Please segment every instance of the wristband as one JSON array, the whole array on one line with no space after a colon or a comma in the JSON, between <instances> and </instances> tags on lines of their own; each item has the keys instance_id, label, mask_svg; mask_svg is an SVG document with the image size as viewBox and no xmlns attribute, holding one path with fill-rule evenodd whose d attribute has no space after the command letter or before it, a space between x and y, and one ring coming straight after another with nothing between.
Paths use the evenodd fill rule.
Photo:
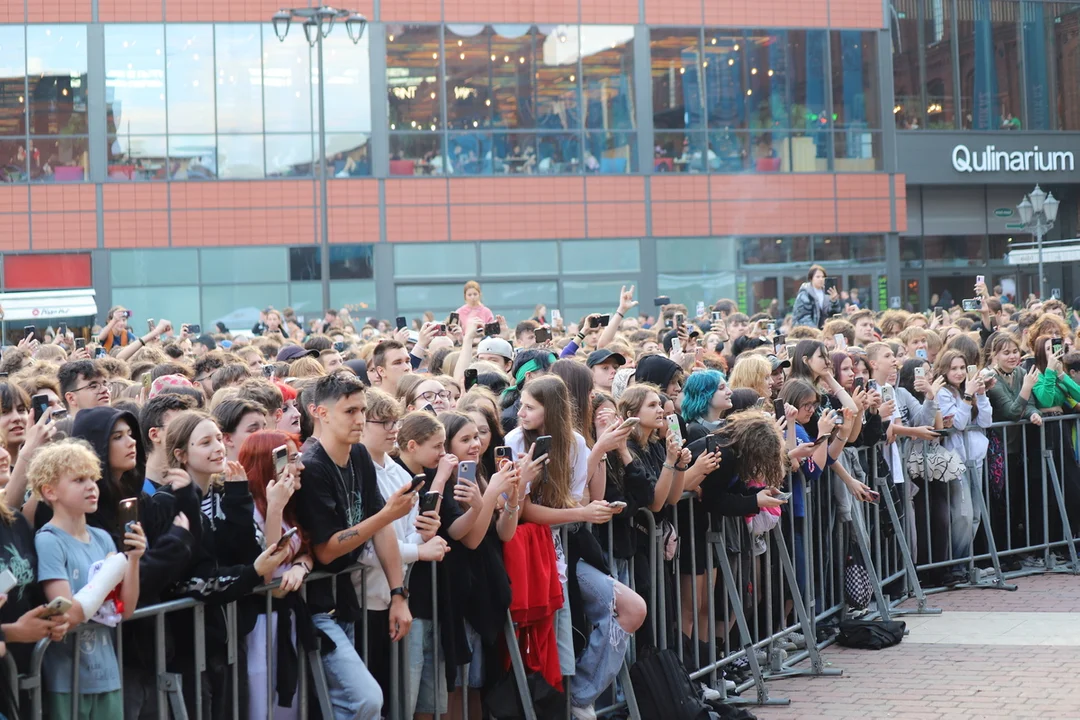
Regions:
<instances>
[{"instance_id":1,"label":"wristband","mask_svg":"<svg viewBox=\"0 0 1080 720\"><path fill-rule=\"evenodd\" d=\"M676 465L665 462L663 465L663 468L672 469L670 470L677 471L677 469Z\"/></svg>"},{"instance_id":2,"label":"wristband","mask_svg":"<svg viewBox=\"0 0 1080 720\"><path fill-rule=\"evenodd\" d=\"M622 312L617 310L617 311L613 314L621 317L625 317L623 313Z\"/></svg>"}]
</instances>

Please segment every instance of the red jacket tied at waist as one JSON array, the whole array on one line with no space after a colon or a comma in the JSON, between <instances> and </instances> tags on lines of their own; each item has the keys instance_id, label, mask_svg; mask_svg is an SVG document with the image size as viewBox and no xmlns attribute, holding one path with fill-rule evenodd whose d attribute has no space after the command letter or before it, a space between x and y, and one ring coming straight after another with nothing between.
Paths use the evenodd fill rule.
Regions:
<instances>
[{"instance_id":1,"label":"red jacket tied at waist","mask_svg":"<svg viewBox=\"0 0 1080 720\"><path fill-rule=\"evenodd\" d=\"M512 592L510 611L511 617L517 628L518 643L527 673L539 671L549 685L561 692L562 683L553 614L563 606L564 599L557 568L551 528L531 523L521 523L510 542L504 544L504 561ZM503 668L509 667L508 656Z\"/></svg>"}]
</instances>

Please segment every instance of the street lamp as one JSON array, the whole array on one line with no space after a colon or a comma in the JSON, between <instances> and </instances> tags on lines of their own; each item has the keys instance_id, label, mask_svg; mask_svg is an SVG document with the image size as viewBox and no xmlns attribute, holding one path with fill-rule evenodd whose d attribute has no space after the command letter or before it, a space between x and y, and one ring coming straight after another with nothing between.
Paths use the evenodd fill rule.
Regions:
<instances>
[{"instance_id":1,"label":"street lamp","mask_svg":"<svg viewBox=\"0 0 1080 720\"><path fill-rule=\"evenodd\" d=\"M277 39L283 42L287 36L293 19L302 20L303 31L309 46L317 49L317 66L319 121L318 131L319 138L321 266L323 304L325 309L330 307L329 273L330 269L328 223L328 194L327 179L328 173L326 147L323 41L331 32L337 20L343 20L350 39L354 45L360 42L368 21L362 14L329 6L321 6L313 8L289 8L276 11L270 19Z\"/></svg>"},{"instance_id":2,"label":"street lamp","mask_svg":"<svg viewBox=\"0 0 1080 720\"><path fill-rule=\"evenodd\" d=\"M1059 201L1036 185L1035 189L1025 197L1017 207L1023 226L1023 230L1035 236L1036 240L1038 256L1038 279L1039 299L1044 299L1043 245L1044 235L1050 231L1054 226L1059 207Z\"/></svg>"}]
</instances>

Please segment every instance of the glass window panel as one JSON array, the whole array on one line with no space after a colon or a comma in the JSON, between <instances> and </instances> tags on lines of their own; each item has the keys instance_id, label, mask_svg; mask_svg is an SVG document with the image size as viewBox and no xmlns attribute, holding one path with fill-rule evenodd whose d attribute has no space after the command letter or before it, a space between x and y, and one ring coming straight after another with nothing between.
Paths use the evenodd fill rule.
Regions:
<instances>
[{"instance_id":1,"label":"glass window panel","mask_svg":"<svg viewBox=\"0 0 1080 720\"><path fill-rule=\"evenodd\" d=\"M653 118L654 128L663 129L704 128L704 110L700 42L700 33L696 30L666 30L652 30L650 35Z\"/></svg>"},{"instance_id":2,"label":"glass window panel","mask_svg":"<svg viewBox=\"0 0 1080 720\"><path fill-rule=\"evenodd\" d=\"M815 263L843 262L855 261L862 262L883 262L885 258L884 242L882 236L826 236L813 238ZM830 274L839 274L839 270L830 270Z\"/></svg>"},{"instance_id":3,"label":"glass window panel","mask_svg":"<svg viewBox=\"0 0 1080 720\"><path fill-rule=\"evenodd\" d=\"M553 241L537 241L535 242L488 242L480 244L481 268L484 275L525 275L554 274L558 272L558 250L557 243Z\"/></svg>"},{"instance_id":4,"label":"glass window panel","mask_svg":"<svg viewBox=\"0 0 1080 720\"><path fill-rule=\"evenodd\" d=\"M1005 261L1013 243L1016 242L1023 242L1026 238L1017 241L1013 235L989 235L989 261L992 263L1001 263Z\"/></svg>"},{"instance_id":5,"label":"glass window panel","mask_svg":"<svg viewBox=\"0 0 1080 720\"><path fill-rule=\"evenodd\" d=\"M826 30L793 30L787 32L788 41L789 79L792 122L799 135L792 139L791 166L793 172L818 172L827 170L829 136L826 129L829 123L826 89L828 61L826 50Z\"/></svg>"},{"instance_id":6,"label":"glass window panel","mask_svg":"<svg viewBox=\"0 0 1080 720\"><path fill-rule=\"evenodd\" d=\"M984 130L1021 130L1021 90L1019 84L1019 46L1017 34L1018 4L993 0L957 0L959 17L958 31L961 42L971 50L960 55L960 73L963 102L967 109L963 121L965 129Z\"/></svg>"},{"instance_id":7,"label":"glass window panel","mask_svg":"<svg viewBox=\"0 0 1080 720\"><path fill-rule=\"evenodd\" d=\"M164 27L160 25L130 25L108 24L104 26L107 132L119 135L162 134L166 132L166 120Z\"/></svg>"},{"instance_id":8,"label":"glass window panel","mask_svg":"<svg viewBox=\"0 0 1080 720\"><path fill-rule=\"evenodd\" d=\"M604 174L622 174L638 171L638 167L635 132L617 131L601 131L599 132L587 132L585 138L586 147L587 169ZM591 166L594 159L598 162L594 170ZM570 170L576 172L578 167L572 165Z\"/></svg>"},{"instance_id":9,"label":"glass window panel","mask_svg":"<svg viewBox=\"0 0 1080 720\"><path fill-rule=\"evenodd\" d=\"M265 177L263 135L219 135L217 139L219 167L219 177L223 179L256 179Z\"/></svg>"},{"instance_id":10,"label":"glass window panel","mask_svg":"<svg viewBox=\"0 0 1080 720\"><path fill-rule=\"evenodd\" d=\"M920 66L920 55L919 34L920 14L925 14L925 0L917 0L903 9L897 9L893 19L894 37L892 44L892 57L895 103L893 109L894 121L897 129L919 129L926 126L925 109L923 95L923 73Z\"/></svg>"},{"instance_id":11,"label":"glass window panel","mask_svg":"<svg viewBox=\"0 0 1080 720\"><path fill-rule=\"evenodd\" d=\"M496 59L492 47L493 31L490 26L451 24L446 26L446 74L445 89L447 105L447 126L454 129L486 128L492 126L494 115L492 73Z\"/></svg>"},{"instance_id":12,"label":"glass window panel","mask_svg":"<svg viewBox=\"0 0 1080 720\"><path fill-rule=\"evenodd\" d=\"M319 280L321 276L320 248L316 247L289 248L289 275L291 281Z\"/></svg>"},{"instance_id":13,"label":"glass window panel","mask_svg":"<svg viewBox=\"0 0 1080 720\"><path fill-rule=\"evenodd\" d=\"M375 280L342 280L330 282L331 306L335 308L342 308L347 306L351 308L359 308L360 312L356 313L356 317L365 317L373 312L375 308Z\"/></svg>"},{"instance_id":14,"label":"glass window panel","mask_svg":"<svg viewBox=\"0 0 1080 720\"><path fill-rule=\"evenodd\" d=\"M370 176L372 171L368 142L370 137L369 133L341 133L326 135L326 149L328 162L331 166L331 175L341 178L347 177ZM317 136L314 141L317 145Z\"/></svg>"},{"instance_id":15,"label":"glass window panel","mask_svg":"<svg viewBox=\"0 0 1080 720\"><path fill-rule=\"evenodd\" d=\"M706 116L708 126L715 128L748 128L748 104L753 98L752 89L747 86L749 75L747 67L747 41L742 31L715 31L707 30L705 34L704 59L702 65L706 85L705 90Z\"/></svg>"},{"instance_id":16,"label":"glass window panel","mask_svg":"<svg viewBox=\"0 0 1080 720\"><path fill-rule=\"evenodd\" d=\"M311 53L301 28L297 24L283 42L277 39L270 24L262 25L263 93L265 128L267 132L311 132L313 127L312 119L313 115Z\"/></svg>"},{"instance_id":17,"label":"glass window panel","mask_svg":"<svg viewBox=\"0 0 1080 720\"><path fill-rule=\"evenodd\" d=\"M88 180L88 139L84 137L54 137L47 138L31 138L31 144L35 152L31 158L31 180L39 182L80 182Z\"/></svg>"},{"instance_id":18,"label":"glass window panel","mask_svg":"<svg viewBox=\"0 0 1080 720\"><path fill-rule=\"evenodd\" d=\"M252 24L217 24L215 28L215 55L217 102L217 132L255 133L263 131L262 114L254 110L263 106L262 88L263 80L260 46L261 38L260 26Z\"/></svg>"},{"instance_id":19,"label":"glass window panel","mask_svg":"<svg viewBox=\"0 0 1080 720\"><path fill-rule=\"evenodd\" d=\"M741 250L741 261L743 265L800 263L810 263L810 238L806 237L785 238L769 237L761 238L744 238L740 240Z\"/></svg>"},{"instance_id":20,"label":"glass window panel","mask_svg":"<svg viewBox=\"0 0 1080 720\"><path fill-rule=\"evenodd\" d=\"M787 53L788 31L751 31L746 33L743 38L746 45L745 58L748 73L747 106L750 127L757 129L779 129L791 127L790 105L787 99L788 62Z\"/></svg>"},{"instance_id":21,"label":"glass window panel","mask_svg":"<svg viewBox=\"0 0 1080 720\"><path fill-rule=\"evenodd\" d=\"M1022 34L1025 51L1022 65L1027 89L1027 129L1036 130L1058 129L1067 130L1080 130L1080 55L1076 51L1076 28L1080 14L1080 4L1024 2L1022 6L1023 16Z\"/></svg>"},{"instance_id":22,"label":"glass window panel","mask_svg":"<svg viewBox=\"0 0 1080 720\"><path fill-rule=\"evenodd\" d=\"M419 175L444 175L444 158L442 152L442 135L435 133L391 133L389 147L390 151L389 174L406 176Z\"/></svg>"},{"instance_id":23,"label":"glass window panel","mask_svg":"<svg viewBox=\"0 0 1080 720\"><path fill-rule=\"evenodd\" d=\"M713 272L690 275L659 273L657 279L659 294L671 297L673 303L682 303L692 310L698 301L703 301L709 304L721 298L734 298L736 276L734 271ZM646 305L643 311L655 315L655 309Z\"/></svg>"},{"instance_id":24,"label":"glass window panel","mask_svg":"<svg viewBox=\"0 0 1080 720\"><path fill-rule=\"evenodd\" d=\"M169 168L168 173L171 180L208 180L217 178L218 166L217 146L213 135L192 136L180 135L170 135L168 139Z\"/></svg>"},{"instance_id":25,"label":"glass window panel","mask_svg":"<svg viewBox=\"0 0 1080 720\"><path fill-rule=\"evenodd\" d=\"M371 100L369 56L369 35L366 31L359 42L354 45L342 23L338 23L324 41L324 73L326 78L325 101L327 110L326 123L326 132L354 132L371 133ZM316 119L318 110L316 102Z\"/></svg>"},{"instance_id":26,"label":"glass window panel","mask_svg":"<svg viewBox=\"0 0 1080 720\"><path fill-rule=\"evenodd\" d=\"M394 274L396 278L455 277L471 277L478 274L475 245L471 243L412 243L394 245ZM464 299L458 287L459 300ZM455 307L460 306L460 301Z\"/></svg>"},{"instance_id":27,"label":"glass window panel","mask_svg":"<svg viewBox=\"0 0 1080 720\"><path fill-rule=\"evenodd\" d=\"M922 267L922 243L921 238L915 237L900 237L900 258L902 267L911 268L918 268Z\"/></svg>"},{"instance_id":28,"label":"glass window panel","mask_svg":"<svg viewBox=\"0 0 1080 720\"><path fill-rule=\"evenodd\" d=\"M282 307L288 295L288 285L283 282L279 284L218 285L203 285L201 290L202 304L202 324L204 328L212 327L215 323L221 321L229 328L250 328L258 321L260 310L268 306Z\"/></svg>"},{"instance_id":29,"label":"glass window panel","mask_svg":"<svg viewBox=\"0 0 1080 720\"><path fill-rule=\"evenodd\" d=\"M660 239L656 241L657 269L665 273L721 271L726 268L736 268L736 240L729 237L720 238L682 239Z\"/></svg>"},{"instance_id":30,"label":"glass window panel","mask_svg":"<svg viewBox=\"0 0 1080 720\"><path fill-rule=\"evenodd\" d=\"M558 293L558 282L552 281L518 282L483 282L483 300L485 305L493 309L493 312L501 312L500 308L507 307L535 307L537 303L552 304L557 303Z\"/></svg>"},{"instance_id":31,"label":"glass window panel","mask_svg":"<svg viewBox=\"0 0 1080 720\"><path fill-rule=\"evenodd\" d=\"M464 132L461 133L450 133L448 141L448 156L453 173L463 175L491 174L496 171L496 164L500 165L499 173L515 169L513 164L507 164L505 157L495 158L492 133ZM505 148L506 143L499 143Z\"/></svg>"},{"instance_id":32,"label":"glass window panel","mask_svg":"<svg viewBox=\"0 0 1080 720\"><path fill-rule=\"evenodd\" d=\"M705 163L709 170L716 172L736 173L746 170L750 162L751 153L749 133L724 129L707 132L708 145L702 154L695 155L693 159L700 164L705 157Z\"/></svg>"},{"instance_id":33,"label":"glass window panel","mask_svg":"<svg viewBox=\"0 0 1080 720\"><path fill-rule=\"evenodd\" d=\"M516 172L535 172L539 174L577 174L584 169L591 172L599 171L602 164L602 157L595 156L587 149L582 149L580 133L544 133L533 136L526 136L519 134L516 137L521 140L520 146L525 154L525 165L517 165ZM531 158L527 155L531 150L530 141L535 141L535 169L532 168ZM512 141L516 136L510 135ZM584 151L584 160L581 158ZM519 145L515 140L514 145ZM507 162L512 162L508 157Z\"/></svg>"},{"instance_id":34,"label":"glass window panel","mask_svg":"<svg viewBox=\"0 0 1080 720\"><path fill-rule=\"evenodd\" d=\"M312 164L317 152L315 147L316 137L310 134L287 135L283 134L265 135L266 169L267 177L310 177L314 174L317 163ZM328 153L331 146L329 136L327 142Z\"/></svg>"},{"instance_id":35,"label":"glass window panel","mask_svg":"<svg viewBox=\"0 0 1080 720\"><path fill-rule=\"evenodd\" d=\"M637 276L624 276L617 280L591 281L579 281L563 280L563 296L566 302L572 304L580 304L593 303L595 308L605 308L611 304L613 298L618 298L620 291L623 287L627 288L638 283Z\"/></svg>"},{"instance_id":36,"label":"glass window panel","mask_svg":"<svg viewBox=\"0 0 1080 720\"><path fill-rule=\"evenodd\" d=\"M881 129L881 119L879 110L875 37L873 33L854 30L831 31L833 112L834 116L833 125L839 128L862 128Z\"/></svg>"},{"instance_id":37,"label":"glass window panel","mask_svg":"<svg viewBox=\"0 0 1080 720\"><path fill-rule=\"evenodd\" d=\"M633 48L634 26L604 26L586 25L580 27L580 52L582 65L585 125L586 130L631 130L636 128L633 101ZM561 37L556 31L556 39L561 41ZM559 43L564 46L569 43Z\"/></svg>"},{"instance_id":38,"label":"glass window panel","mask_svg":"<svg viewBox=\"0 0 1080 720\"><path fill-rule=\"evenodd\" d=\"M571 106L558 109L547 104L548 98L541 100L538 96L536 75L539 71L534 54L534 38L528 25L501 25L494 28L490 40L490 70L493 105L493 125L497 127L516 128L529 128L546 127L552 129L562 129L575 127L576 115L568 117L567 113L576 109L576 102L571 102ZM566 82L574 93L574 84L569 81L573 70L566 68ZM544 73L551 73L551 68L544 67Z\"/></svg>"},{"instance_id":39,"label":"glass window panel","mask_svg":"<svg viewBox=\"0 0 1080 720\"><path fill-rule=\"evenodd\" d=\"M870 172L883 169L882 133L878 131L871 132L861 128L852 128L845 130L838 130L833 133L835 158L834 163L836 172Z\"/></svg>"},{"instance_id":40,"label":"glass window panel","mask_svg":"<svg viewBox=\"0 0 1080 720\"><path fill-rule=\"evenodd\" d=\"M924 89L927 114L926 126L930 129L954 129L956 120L954 75L953 77L953 56L957 51L952 32L953 13L951 0L924 0L919 7L921 12L920 23L924 31L925 61ZM964 127L970 127L970 122L965 120Z\"/></svg>"},{"instance_id":41,"label":"glass window panel","mask_svg":"<svg viewBox=\"0 0 1080 720\"><path fill-rule=\"evenodd\" d=\"M189 283L198 281L198 251L193 249L162 249L158 250L113 250L109 252L111 282L112 286L141 285L156 287L178 283ZM167 268L168 272L164 273L162 268Z\"/></svg>"},{"instance_id":42,"label":"glass window panel","mask_svg":"<svg viewBox=\"0 0 1080 720\"><path fill-rule=\"evenodd\" d=\"M118 135L109 138L108 156L109 160L107 176L110 181L130 181L164 179L166 164L166 136L138 136Z\"/></svg>"},{"instance_id":43,"label":"glass window panel","mask_svg":"<svg viewBox=\"0 0 1080 720\"><path fill-rule=\"evenodd\" d=\"M532 71L527 79L534 79L534 95L531 112L527 113L518 107L521 122L518 127L535 127L542 130L555 131L579 130L582 125L581 92L581 78L577 75L578 67L576 55L580 47L570 39L569 26L544 26L533 29L532 41ZM520 73L529 65L529 56L525 54L526 63L522 64L519 56L516 70ZM511 33L507 26L495 25L496 32L503 35ZM500 103L504 99L500 92ZM565 35L566 42L561 41Z\"/></svg>"},{"instance_id":44,"label":"glass window panel","mask_svg":"<svg viewBox=\"0 0 1080 720\"><path fill-rule=\"evenodd\" d=\"M26 152L26 138L0 138L0 158L2 158L2 165L0 165L0 182L26 182L29 176L28 156Z\"/></svg>"},{"instance_id":45,"label":"glass window panel","mask_svg":"<svg viewBox=\"0 0 1080 720\"><path fill-rule=\"evenodd\" d=\"M320 313L324 310L322 296L322 282L291 282L289 286L289 307L293 308L299 315Z\"/></svg>"},{"instance_id":46,"label":"glass window panel","mask_svg":"<svg viewBox=\"0 0 1080 720\"><path fill-rule=\"evenodd\" d=\"M709 152L706 147L706 133L702 131L687 132L683 131L661 131L655 133L654 172L683 172L698 173L707 171Z\"/></svg>"},{"instance_id":47,"label":"glass window panel","mask_svg":"<svg viewBox=\"0 0 1080 720\"><path fill-rule=\"evenodd\" d=\"M166 71L168 128L170 133L211 133L215 132L214 75L214 56L213 25L167 24L166 29Z\"/></svg>"},{"instance_id":48,"label":"glass window panel","mask_svg":"<svg viewBox=\"0 0 1080 720\"><path fill-rule=\"evenodd\" d=\"M388 119L392 129L406 130L422 128L441 127L439 92L440 53L439 30L438 26L400 25L387 25L387 61Z\"/></svg>"},{"instance_id":49,"label":"glass window panel","mask_svg":"<svg viewBox=\"0 0 1080 720\"><path fill-rule=\"evenodd\" d=\"M112 288L112 303L132 309L133 315L129 324L134 328L145 327L145 321L149 318L171 320L176 328L185 323L201 323L199 287L193 285L189 286L116 287ZM123 278L128 281L134 278L130 277ZM160 268L155 269L160 273Z\"/></svg>"},{"instance_id":50,"label":"glass window panel","mask_svg":"<svg viewBox=\"0 0 1080 720\"><path fill-rule=\"evenodd\" d=\"M0 135L26 135L25 58L25 27L21 25L0 25L0 77L12 79L10 84L5 83L4 94L4 102L0 102ZM23 145L25 151L25 141Z\"/></svg>"},{"instance_id":51,"label":"glass window panel","mask_svg":"<svg viewBox=\"0 0 1080 720\"><path fill-rule=\"evenodd\" d=\"M202 272L202 281L203 285L244 283L256 279L262 281L285 282L289 277L287 248L274 248L255 248L205 249L201 250L200 261ZM276 300L267 304L281 304L284 294Z\"/></svg>"},{"instance_id":52,"label":"glass window panel","mask_svg":"<svg viewBox=\"0 0 1080 720\"><path fill-rule=\"evenodd\" d=\"M84 135L88 133L87 114L87 70L86 29L84 25L28 25L26 31L26 74L29 84L30 133L37 135Z\"/></svg>"},{"instance_id":53,"label":"glass window panel","mask_svg":"<svg viewBox=\"0 0 1080 720\"><path fill-rule=\"evenodd\" d=\"M598 272L611 273L631 271L636 272L640 267L640 253L638 239L629 240L606 240L564 241L561 246L562 256L562 272L571 274L586 273L594 274Z\"/></svg>"},{"instance_id":54,"label":"glass window panel","mask_svg":"<svg viewBox=\"0 0 1080 720\"><path fill-rule=\"evenodd\" d=\"M923 238L923 245L926 267L952 266L956 267L979 266L983 265L983 236L961 236L927 237ZM965 280L969 285L971 280Z\"/></svg>"},{"instance_id":55,"label":"glass window panel","mask_svg":"<svg viewBox=\"0 0 1080 720\"><path fill-rule=\"evenodd\" d=\"M758 312L765 312L779 297L779 291L780 283L776 277L755 278L750 285L752 300L742 295L738 298L740 309L751 314Z\"/></svg>"},{"instance_id":56,"label":"glass window panel","mask_svg":"<svg viewBox=\"0 0 1080 720\"><path fill-rule=\"evenodd\" d=\"M335 245L330 247L330 280L370 279L374 277L373 266L373 245L363 244L365 245Z\"/></svg>"},{"instance_id":57,"label":"glass window panel","mask_svg":"<svg viewBox=\"0 0 1080 720\"><path fill-rule=\"evenodd\" d=\"M443 313L455 310L464 303L461 282L451 284L415 285L397 285L396 290L396 304L399 312L415 312L432 311L438 316ZM489 299L485 297L485 305Z\"/></svg>"}]
</instances>

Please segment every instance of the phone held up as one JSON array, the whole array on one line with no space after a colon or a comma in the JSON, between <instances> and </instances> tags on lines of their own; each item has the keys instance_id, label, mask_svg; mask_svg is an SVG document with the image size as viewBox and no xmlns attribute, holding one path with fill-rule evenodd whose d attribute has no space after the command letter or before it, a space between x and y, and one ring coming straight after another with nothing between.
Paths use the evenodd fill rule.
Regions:
<instances>
[{"instance_id":1,"label":"phone held up","mask_svg":"<svg viewBox=\"0 0 1080 720\"><path fill-rule=\"evenodd\" d=\"M131 532L134 524L138 522L138 499L133 497L121 500L119 507L119 519L126 532Z\"/></svg>"},{"instance_id":2,"label":"phone held up","mask_svg":"<svg viewBox=\"0 0 1080 720\"><path fill-rule=\"evenodd\" d=\"M286 445L282 445L272 449L275 471L275 477L280 478L284 475L288 462L288 449Z\"/></svg>"},{"instance_id":3,"label":"phone held up","mask_svg":"<svg viewBox=\"0 0 1080 720\"><path fill-rule=\"evenodd\" d=\"M478 370L475 368L469 368L465 370L464 379L464 388L467 393L471 389L478 383Z\"/></svg>"}]
</instances>

